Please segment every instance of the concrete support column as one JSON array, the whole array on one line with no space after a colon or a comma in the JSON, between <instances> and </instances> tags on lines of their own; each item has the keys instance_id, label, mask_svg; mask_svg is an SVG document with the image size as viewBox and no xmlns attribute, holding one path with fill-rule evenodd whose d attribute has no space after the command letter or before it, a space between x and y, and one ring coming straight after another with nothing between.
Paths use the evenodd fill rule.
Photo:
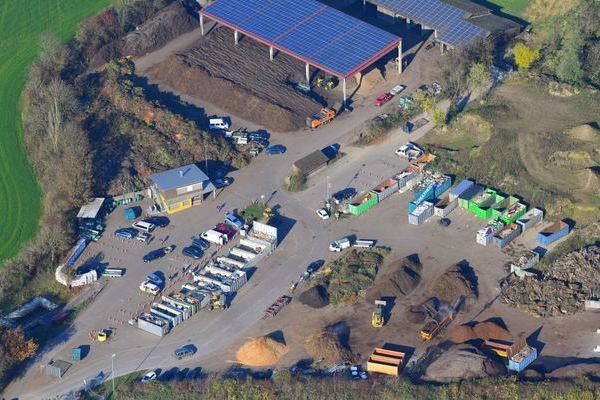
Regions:
<instances>
[{"instance_id":1,"label":"concrete support column","mask_svg":"<svg viewBox=\"0 0 600 400\"><path fill-rule=\"evenodd\" d=\"M438 35L438 31L436 30L434 30L434 38L437 39Z\"/></svg>"},{"instance_id":2,"label":"concrete support column","mask_svg":"<svg viewBox=\"0 0 600 400\"><path fill-rule=\"evenodd\" d=\"M411 22L410 18L406 18L406 22L407 30L410 30L411 28Z\"/></svg>"},{"instance_id":3,"label":"concrete support column","mask_svg":"<svg viewBox=\"0 0 600 400\"><path fill-rule=\"evenodd\" d=\"M236 45L238 44L239 40L239 31L235 30L234 31L234 41Z\"/></svg>"},{"instance_id":4,"label":"concrete support column","mask_svg":"<svg viewBox=\"0 0 600 400\"><path fill-rule=\"evenodd\" d=\"M346 105L347 97L347 92L346 79L345 76L342 80L343 98L343 102L344 106Z\"/></svg>"},{"instance_id":5,"label":"concrete support column","mask_svg":"<svg viewBox=\"0 0 600 400\"><path fill-rule=\"evenodd\" d=\"M203 14L200 14L199 17L200 25L201 35L204 36L204 23Z\"/></svg>"},{"instance_id":6,"label":"concrete support column","mask_svg":"<svg viewBox=\"0 0 600 400\"><path fill-rule=\"evenodd\" d=\"M444 53L445 49L445 45L444 43L440 43L440 50L442 54Z\"/></svg>"},{"instance_id":7,"label":"concrete support column","mask_svg":"<svg viewBox=\"0 0 600 400\"><path fill-rule=\"evenodd\" d=\"M398 45L398 72L400 75L403 71L403 65L402 67L403 60L402 45L402 41L400 41Z\"/></svg>"},{"instance_id":8,"label":"concrete support column","mask_svg":"<svg viewBox=\"0 0 600 400\"><path fill-rule=\"evenodd\" d=\"M307 62L305 67L306 69L306 82L310 87L310 66Z\"/></svg>"},{"instance_id":9,"label":"concrete support column","mask_svg":"<svg viewBox=\"0 0 600 400\"><path fill-rule=\"evenodd\" d=\"M273 61L274 57L274 49L271 45L269 48L269 51L270 61Z\"/></svg>"}]
</instances>

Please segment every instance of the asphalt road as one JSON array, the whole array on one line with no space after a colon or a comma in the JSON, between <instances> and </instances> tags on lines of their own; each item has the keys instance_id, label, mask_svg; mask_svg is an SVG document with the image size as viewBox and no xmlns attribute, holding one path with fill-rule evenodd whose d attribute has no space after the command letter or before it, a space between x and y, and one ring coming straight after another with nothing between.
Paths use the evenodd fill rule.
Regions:
<instances>
[{"instance_id":1,"label":"asphalt road","mask_svg":"<svg viewBox=\"0 0 600 400\"><path fill-rule=\"evenodd\" d=\"M81 388L102 373L105 378L111 375L111 358L114 353L115 376L119 376L138 370L197 364L204 358L219 351L239 339L262 317L264 309L288 289L290 282L296 280L310 262L325 257L331 237L314 213L325 198L327 175L333 191L349 186L364 190L388 177L391 170L400 171L405 164L392 154L395 148L409 140L406 135L395 131L384 144L364 149L348 147L353 131L364 121L384 111L369 104L373 100L369 98L355 104L354 111L340 116L335 122L315 131L302 131L287 135L272 135L271 144L283 143L289 149L284 155L270 156L264 154L254 160L250 166L231 174L235 180L234 184L220 193L216 199L172 217L170 226L156 236L169 236L167 243L178 247L173 255L164 260L146 265L141 260L143 254L158 245L131 244L115 241L109 234L98 243L90 246L88 257L96 257L113 265L128 268L127 276L108 283L104 289L77 319L54 347L37 358L35 364L7 388L5 397L25 399L52 398ZM276 251L261 263L247 284L239 291L229 309L221 312L200 312L161 339L126 325L130 314L152 300L139 292L137 286L144 276L156 267L167 275L185 265L186 261L178 255L182 247L189 243L189 238L221 221L223 212L237 208L242 209L252 200L269 199L269 205L278 207L291 229ZM294 194L282 191L282 184L293 162L314 150L338 142L347 155L324 172L312 178L306 191ZM41 375L41 369L51 358L70 360L70 348L90 343L90 331L115 326L115 336L107 343L92 343L89 356L72 367L61 380ZM171 357L173 349L192 342L198 350L194 356L183 363ZM388 85L407 84L409 93L423 82L414 79L422 73L415 70L412 76L410 70ZM116 212L108 222L108 232L125 223ZM423 127L413 138L424 133L429 127ZM392 101L388 108L394 107L396 102ZM221 212L216 208L224 204Z\"/></svg>"}]
</instances>

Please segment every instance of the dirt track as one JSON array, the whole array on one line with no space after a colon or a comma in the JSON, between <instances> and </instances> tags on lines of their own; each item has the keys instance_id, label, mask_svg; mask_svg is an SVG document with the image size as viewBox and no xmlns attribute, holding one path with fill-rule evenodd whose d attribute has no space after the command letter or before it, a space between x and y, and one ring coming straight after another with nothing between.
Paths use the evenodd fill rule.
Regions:
<instances>
[{"instance_id":1,"label":"dirt track","mask_svg":"<svg viewBox=\"0 0 600 400\"><path fill-rule=\"evenodd\" d=\"M304 64L284 54L276 54L274 61L270 61L267 47L248 38L242 38L236 47L231 30L224 28L216 28L200 39L197 45L181 53L173 55L161 62L150 67L146 72L153 82L164 84L177 91L206 101L216 105L226 111L247 120L260 123L270 130L280 132L297 130L303 126L305 118L320 109L321 104L295 90L293 85L304 79Z\"/></svg>"}]
</instances>

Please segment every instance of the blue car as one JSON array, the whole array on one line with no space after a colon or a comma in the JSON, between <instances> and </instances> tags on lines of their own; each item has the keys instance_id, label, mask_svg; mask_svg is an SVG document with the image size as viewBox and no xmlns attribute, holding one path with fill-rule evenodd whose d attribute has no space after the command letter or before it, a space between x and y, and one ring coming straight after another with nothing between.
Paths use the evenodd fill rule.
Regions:
<instances>
[{"instance_id":1,"label":"blue car","mask_svg":"<svg viewBox=\"0 0 600 400\"><path fill-rule=\"evenodd\" d=\"M266 153L270 155L282 154L286 152L286 147L282 145L274 145L272 146L271 146L266 149Z\"/></svg>"},{"instance_id":2,"label":"blue car","mask_svg":"<svg viewBox=\"0 0 600 400\"><path fill-rule=\"evenodd\" d=\"M137 230L133 228L120 228L122 229L118 229L114 232L114 236L126 239L131 239L135 238L138 234Z\"/></svg>"},{"instance_id":3,"label":"blue car","mask_svg":"<svg viewBox=\"0 0 600 400\"><path fill-rule=\"evenodd\" d=\"M227 224L228 223L229 223L235 227L235 228L240 229L244 224L243 220L231 212L225 214Z\"/></svg>"}]
</instances>

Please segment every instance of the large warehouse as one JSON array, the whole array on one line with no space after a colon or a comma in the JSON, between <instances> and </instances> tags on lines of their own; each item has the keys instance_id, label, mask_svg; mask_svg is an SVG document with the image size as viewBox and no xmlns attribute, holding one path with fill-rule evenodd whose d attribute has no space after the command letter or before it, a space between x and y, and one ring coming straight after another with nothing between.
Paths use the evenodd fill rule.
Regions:
<instances>
[{"instance_id":1,"label":"large warehouse","mask_svg":"<svg viewBox=\"0 0 600 400\"><path fill-rule=\"evenodd\" d=\"M360 72L387 54L397 49L401 58L402 50L402 42L399 37L314 0L219 0L200 10L200 19L201 29L204 34L204 18L210 19L218 23L233 29L235 43L239 40L240 33L269 46L271 60L275 50L280 51L304 62L306 66L306 79L309 84L311 66L338 77L342 80L343 98L347 100L346 79ZM401 63L399 63L399 72L401 72Z\"/></svg>"}]
</instances>

